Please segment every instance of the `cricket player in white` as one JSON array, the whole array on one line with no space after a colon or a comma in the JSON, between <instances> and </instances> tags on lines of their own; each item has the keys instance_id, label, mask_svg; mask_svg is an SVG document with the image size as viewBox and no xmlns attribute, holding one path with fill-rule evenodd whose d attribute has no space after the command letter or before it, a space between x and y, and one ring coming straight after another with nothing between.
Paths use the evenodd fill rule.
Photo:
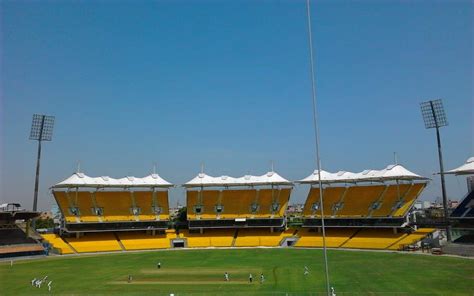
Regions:
<instances>
[{"instance_id":1,"label":"cricket player in white","mask_svg":"<svg viewBox=\"0 0 474 296\"><path fill-rule=\"evenodd\" d=\"M305 266L304 269L305 269L304 274L306 277L309 273L309 270L307 266Z\"/></svg>"},{"instance_id":2,"label":"cricket player in white","mask_svg":"<svg viewBox=\"0 0 474 296\"><path fill-rule=\"evenodd\" d=\"M48 284L48 291L52 291L51 290L52 286L51 288L52 281L49 281Z\"/></svg>"}]
</instances>

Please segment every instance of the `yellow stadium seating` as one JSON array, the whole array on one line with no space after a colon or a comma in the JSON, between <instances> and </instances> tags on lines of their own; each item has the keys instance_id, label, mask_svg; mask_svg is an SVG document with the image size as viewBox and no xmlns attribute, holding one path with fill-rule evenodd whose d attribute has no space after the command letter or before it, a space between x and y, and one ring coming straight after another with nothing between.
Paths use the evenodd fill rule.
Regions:
<instances>
[{"instance_id":1,"label":"yellow stadium seating","mask_svg":"<svg viewBox=\"0 0 474 296\"><path fill-rule=\"evenodd\" d=\"M343 201L343 206L340 210L336 212L336 216L341 217L364 217L368 216L372 204L378 199L386 187L382 185L376 185L374 186L355 186L349 187L347 192Z\"/></svg>"},{"instance_id":2,"label":"yellow stadium seating","mask_svg":"<svg viewBox=\"0 0 474 296\"><path fill-rule=\"evenodd\" d=\"M275 213L275 216L279 217L283 217L285 214L287 208L291 193L292 188L282 188L284 189L280 189L280 193L278 197L279 198L277 202L280 204L279 210L278 213Z\"/></svg>"},{"instance_id":3,"label":"yellow stadium seating","mask_svg":"<svg viewBox=\"0 0 474 296\"><path fill-rule=\"evenodd\" d=\"M216 190L205 190L201 192L202 203L203 207L201 215L200 215L202 219L215 219L217 218L217 214L215 210L215 206L220 203L219 202L220 191Z\"/></svg>"},{"instance_id":4,"label":"yellow stadium seating","mask_svg":"<svg viewBox=\"0 0 474 296\"><path fill-rule=\"evenodd\" d=\"M124 232L118 234L119 239L126 250L136 250L153 249L157 249L170 248L171 244L170 239L176 237L171 233L160 234L154 235L148 234L144 232Z\"/></svg>"},{"instance_id":5,"label":"yellow stadium seating","mask_svg":"<svg viewBox=\"0 0 474 296\"><path fill-rule=\"evenodd\" d=\"M68 244L62 240L62 238L56 234L41 234L41 237L45 240L49 242L55 249L57 249L60 254L70 254L74 253L74 252Z\"/></svg>"},{"instance_id":6,"label":"yellow stadium seating","mask_svg":"<svg viewBox=\"0 0 474 296\"><path fill-rule=\"evenodd\" d=\"M385 249L404 237L407 234L401 233L394 233L392 229L361 229L357 234L340 247L345 248L349 248L372 249Z\"/></svg>"},{"instance_id":7,"label":"yellow stadium seating","mask_svg":"<svg viewBox=\"0 0 474 296\"><path fill-rule=\"evenodd\" d=\"M256 190L224 190L222 196L222 203L224 207L224 211L221 216L224 218L229 218L231 219L241 217L251 217L251 209L250 211L251 204L255 202L256 198L257 192Z\"/></svg>"},{"instance_id":8,"label":"yellow stadium seating","mask_svg":"<svg viewBox=\"0 0 474 296\"><path fill-rule=\"evenodd\" d=\"M121 251L122 249L120 246L113 233L105 232L107 233L87 233L83 236L79 238L64 238L76 251L80 253L85 252L93 252L116 251Z\"/></svg>"},{"instance_id":9,"label":"yellow stadium seating","mask_svg":"<svg viewBox=\"0 0 474 296\"><path fill-rule=\"evenodd\" d=\"M332 248L338 248L348 240L357 230L353 228L326 228L326 246ZM294 246L298 247L323 247L323 241L322 232L313 232L306 228L303 228L298 231L298 235L299 239Z\"/></svg>"},{"instance_id":10,"label":"yellow stadium seating","mask_svg":"<svg viewBox=\"0 0 474 296\"><path fill-rule=\"evenodd\" d=\"M76 192L72 192L70 193L70 197L74 200L75 200L76 205L79 209L80 213L80 221L83 222L98 222L100 217L96 215L93 211L94 205L92 197L92 193L87 191L80 191L78 192L77 193L77 199L76 196Z\"/></svg>"},{"instance_id":11,"label":"yellow stadium seating","mask_svg":"<svg viewBox=\"0 0 474 296\"><path fill-rule=\"evenodd\" d=\"M282 232L272 232L268 229L239 229L237 237L235 241L235 247L254 247L258 246L275 247L279 246L281 241L286 237L292 237L294 230L289 230Z\"/></svg>"},{"instance_id":12,"label":"yellow stadium seating","mask_svg":"<svg viewBox=\"0 0 474 296\"><path fill-rule=\"evenodd\" d=\"M70 207L75 205L70 203L69 199L68 201L67 193L64 191L53 191L53 194L62 213L67 223L73 223L77 222L76 216L71 214L69 210ZM70 193L73 194L75 193Z\"/></svg>"},{"instance_id":13,"label":"yellow stadium seating","mask_svg":"<svg viewBox=\"0 0 474 296\"><path fill-rule=\"evenodd\" d=\"M216 190L206 190L200 191L194 190L196 191L187 191L187 217L189 220L200 219L217 219L217 214L215 211L215 207L219 202L220 191ZM201 206L201 213L195 213L195 206Z\"/></svg>"},{"instance_id":14,"label":"yellow stadium seating","mask_svg":"<svg viewBox=\"0 0 474 296\"><path fill-rule=\"evenodd\" d=\"M180 237L187 239L187 246L191 248L196 247L231 247L235 231L234 229L206 229L203 234L197 233L191 233L186 230L180 230Z\"/></svg>"},{"instance_id":15,"label":"yellow stadium seating","mask_svg":"<svg viewBox=\"0 0 474 296\"><path fill-rule=\"evenodd\" d=\"M131 221L135 220L133 215L131 214L130 209L132 207L131 196L130 192L126 191L98 191L95 195L97 207L103 207L103 212L104 222L113 221Z\"/></svg>"},{"instance_id":16,"label":"yellow stadium seating","mask_svg":"<svg viewBox=\"0 0 474 296\"><path fill-rule=\"evenodd\" d=\"M217 229L215 230L206 230L206 235L210 236L210 240L211 246L216 247L231 247L234 238L233 238L235 231L236 230L230 229Z\"/></svg>"},{"instance_id":17,"label":"yellow stadium seating","mask_svg":"<svg viewBox=\"0 0 474 296\"><path fill-rule=\"evenodd\" d=\"M404 199L403 197L404 203L399 209L395 210L392 214L393 217L401 217L405 216L408 211L414 203L426 186L427 183L416 183L418 184L414 184L404 197Z\"/></svg>"},{"instance_id":18,"label":"yellow stadium seating","mask_svg":"<svg viewBox=\"0 0 474 296\"><path fill-rule=\"evenodd\" d=\"M323 189L324 211L324 216L327 217L331 216L333 211L332 211L334 204L338 203L346 190L346 187L327 187ZM316 216L317 217L321 217L321 211L320 207L317 211L313 211L312 207L314 203L319 203L320 197L319 192L319 188L315 187L312 187L309 192L303 211L303 216L308 217Z\"/></svg>"},{"instance_id":19,"label":"yellow stadium seating","mask_svg":"<svg viewBox=\"0 0 474 296\"><path fill-rule=\"evenodd\" d=\"M210 236L209 236L205 234L195 233L191 233L187 230L181 230L180 233L183 239L184 237L187 241L187 247L192 248L199 247L201 248L206 247L210 247L211 243Z\"/></svg>"},{"instance_id":20,"label":"yellow stadium seating","mask_svg":"<svg viewBox=\"0 0 474 296\"><path fill-rule=\"evenodd\" d=\"M187 214L187 218L188 220L192 220L196 219L196 215L194 212L194 206L198 205L198 192L196 191L186 191L186 196Z\"/></svg>"},{"instance_id":21,"label":"yellow stadium seating","mask_svg":"<svg viewBox=\"0 0 474 296\"><path fill-rule=\"evenodd\" d=\"M260 189L257 196L257 190L220 190L187 191L187 203L188 209L187 218L191 220L199 218L202 219L212 219L259 218L282 217L286 209L290 195L292 189ZM271 208L273 202L279 203L279 208L277 212L272 213ZM259 206L258 211L254 213L251 212L251 205L256 202ZM201 214L196 214L193 208L197 205L203 206ZM218 214L215 209L216 205L222 205L223 209L222 213Z\"/></svg>"},{"instance_id":22,"label":"yellow stadium seating","mask_svg":"<svg viewBox=\"0 0 474 296\"><path fill-rule=\"evenodd\" d=\"M384 195L381 201L381 205L379 209L372 211L371 216L374 217L385 217L389 216L392 212L394 207L398 200L402 197L407 193L411 186L410 184L401 184L397 185L390 185Z\"/></svg>"},{"instance_id":23,"label":"yellow stadium seating","mask_svg":"<svg viewBox=\"0 0 474 296\"><path fill-rule=\"evenodd\" d=\"M169 210L168 191L157 191L154 193L156 198L156 206L161 207L162 211L158 216L152 211L153 201L153 191L134 191L134 197L136 204L136 206L140 208L141 212L139 216L138 216L140 221L146 221L157 220L157 216L161 220L169 220Z\"/></svg>"},{"instance_id":24,"label":"yellow stadium seating","mask_svg":"<svg viewBox=\"0 0 474 296\"><path fill-rule=\"evenodd\" d=\"M414 244L423 239L430 234L435 231L435 229L429 228L421 228L416 231L410 234L406 235L400 240L388 247L388 249L395 250L400 250L405 246Z\"/></svg>"},{"instance_id":25,"label":"yellow stadium seating","mask_svg":"<svg viewBox=\"0 0 474 296\"><path fill-rule=\"evenodd\" d=\"M283 217L285 213L291 192L291 188L286 188L282 189L263 189L259 190L258 195L258 200L259 210L254 216L260 218L279 217ZM272 205L274 202L279 204L278 211L272 213ZM250 211L250 205L255 201L251 201L248 205L247 211Z\"/></svg>"}]
</instances>

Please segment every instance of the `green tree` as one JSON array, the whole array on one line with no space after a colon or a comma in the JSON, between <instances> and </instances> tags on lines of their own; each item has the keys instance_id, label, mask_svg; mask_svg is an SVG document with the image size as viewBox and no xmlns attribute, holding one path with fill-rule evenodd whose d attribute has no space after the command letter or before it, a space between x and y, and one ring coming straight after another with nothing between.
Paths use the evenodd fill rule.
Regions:
<instances>
[{"instance_id":1,"label":"green tree","mask_svg":"<svg viewBox=\"0 0 474 296\"><path fill-rule=\"evenodd\" d=\"M186 222L187 220L187 209L188 208L184 207L180 209L179 209L177 217L177 221L182 222Z\"/></svg>"},{"instance_id":2,"label":"green tree","mask_svg":"<svg viewBox=\"0 0 474 296\"><path fill-rule=\"evenodd\" d=\"M35 227L36 229L47 228L54 228L54 220L52 218L48 218L46 219L37 219L35 222Z\"/></svg>"}]
</instances>

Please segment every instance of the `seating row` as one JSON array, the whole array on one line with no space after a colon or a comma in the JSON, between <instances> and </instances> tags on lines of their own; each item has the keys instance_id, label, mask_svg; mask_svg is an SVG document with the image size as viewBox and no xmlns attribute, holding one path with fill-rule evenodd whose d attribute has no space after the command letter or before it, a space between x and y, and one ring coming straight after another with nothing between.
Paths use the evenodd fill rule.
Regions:
<instances>
[{"instance_id":1,"label":"seating row","mask_svg":"<svg viewBox=\"0 0 474 296\"><path fill-rule=\"evenodd\" d=\"M125 232L86 233L77 238L66 237L62 238L55 234L42 234L43 238L56 248L60 254L118 251L173 248L173 242L180 241L186 242L181 246L192 248L215 247L278 247L286 238L293 238L296 242L295 247L319 248L323 246L323 233L304 228L272 232L268 229L209 229L202 233L194 233L184 229L179 232L168 230L164 233L153 235L145 231ZM392 229L329 228L326 232L326 247L334 248L377 249L400 250L404 246L416 243L431 233L435 229L420 229L412 233L396 232Z\"/></svg>"},{"instance_id":2,"label":"seating row","mask_svg":"<svg viewBox=\"0 0 474 296\"><path fill-rule=\"evenodd\" d=\"M323 190L323 208L325 217L340 218L344 218L349 217L353 218L360 217L368 218L373 217L404 217L425 187L426 183L409 184L378 185L325 187ZM314 218L321 217L320 192L318 187L312 187L308 195L303 211L303 216L309 218Z\"/></svg>"}]
</instances>

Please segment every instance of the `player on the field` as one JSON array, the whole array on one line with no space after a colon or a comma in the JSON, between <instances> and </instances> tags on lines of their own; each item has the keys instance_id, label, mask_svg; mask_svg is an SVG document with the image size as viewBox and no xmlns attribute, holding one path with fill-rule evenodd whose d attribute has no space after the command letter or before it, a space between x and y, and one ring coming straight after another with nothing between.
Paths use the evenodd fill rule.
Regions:
<instances>
[{"instance_id":1,"label":"player on the field","mask_svg":"<svg viewBox=\"0 0 474 296\"><path fill-rule=\"evenodd\" d=\"M253 279L253 277L251 273L249 275L249 283L252 283Z\"/></svg>"},{"instance_id":2,"label":"player on the field","mask_svg":"<svg viewBox=\"0 0 474 296\"><path fill-rule=\"evenodd\" d=\"M49 281L47 285L48 285L48 291L50 292L52 288L51 286L52 282L53 281Z\"/></svg>"},{"instance_id":3,"label":"player on the field","mask_svg":"<svg viewBox=\"0 0 474 296\"><path fill-rule=\"evenodd\" d=\"M129 274L128 277L128 283L131 283L132 279L132 275Z\"/></svg>"},{"instance_id":4,"label":"player on the field","mask_svg":"<svg viewBox=\"0 0 474 296\"><path fill-rule=\"evenodd\" d=\"M229 281L229 275L226 271L224 275L225 277L225 281Z\"/></svg>"},{"instance_id":5,"label":"player on the field","mask_svg":"<svg viewBox=\"0 0 474 296\"><path fill-rule=\"evenodd\" d=\"M310 275L309 274L309 270L307 266L305 266L304 269L304 276Z\"/></svg>"},{"instance_id":6,"label":"player on the field","mask_svg":"<svg viewBox=\"0 0 474 296\"><path fill-rule=\"evenodd\" d=\"M331 296L336 296L335 290L334 287L331 287Z\"/></svg>"},{"instance_id":7,"label":"player on the field","mask_svg":"<svg viewBox=\"0 0 474 296\"><path fill-rule=\"evenodd\" d=\"M31 285L34 286L36 281L36 278L35 278L31 281Z\"/></svg>"},{"instance_id":8,"label":"player on the field","mask_svg":"<svg viewBox=\"0 0 474 296\"><path fill-rule=\"evenodd\" d=\"M161 269L161 262L158 262L157 267L159 269Z\"/></svg>"},{"instance_id":9,"label":"player on the field","mask_svg":"<svg viewBox=\"0 0 474 296\"><path fill-rule=\"evenodd\" d=\"M262 285L265 280L263 273L261 273L260 278L260 282Z\"/></svg>"}]
</instances>

